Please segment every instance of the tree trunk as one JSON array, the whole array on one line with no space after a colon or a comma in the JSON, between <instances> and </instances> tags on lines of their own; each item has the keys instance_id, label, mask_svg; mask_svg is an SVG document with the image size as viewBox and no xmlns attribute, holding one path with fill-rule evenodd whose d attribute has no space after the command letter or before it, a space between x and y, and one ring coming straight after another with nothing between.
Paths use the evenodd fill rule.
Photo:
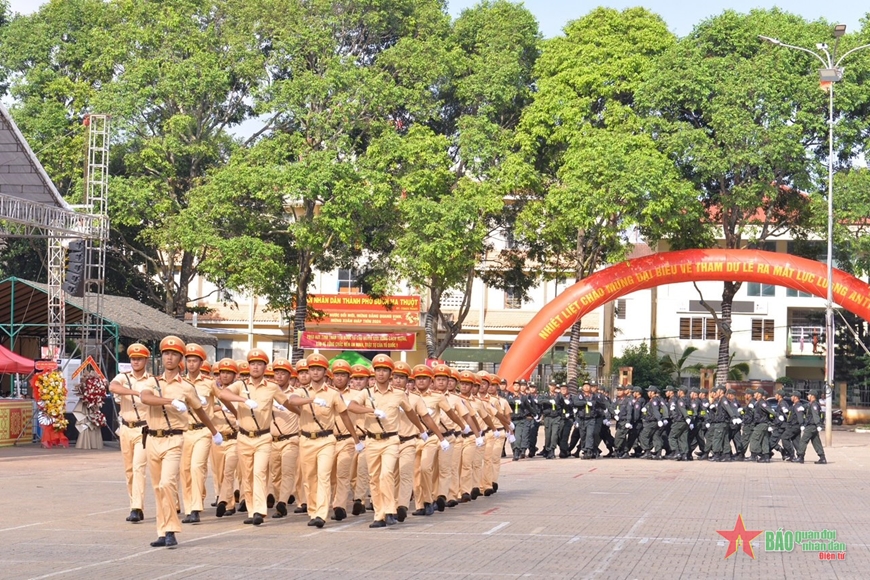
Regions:
<instances>
[{"instance_id":1,"label":"tree trunk","mask_svg":"<svg viewBox=\"0 0 870 580\"><path fill-rule=\"evenodd\" d=\"M194 274L194 257L192 253L184 251L182 255L181 265L178 282L174 297L174 308L173 313L176 318L183 321L185 319L187 304L189 297L189 286Z\"/></svg>"},{"instance_id":2,"label":"tree trunk","mask_svg":"<svg viewBox=\"0 0 870 580\"><path fill-rule=\"evenodd\" d=\"M425 335L427 358L436 358L437 352L437 343L438 317L441 307L441 293L440 289L432 288L430 291L430 303L424 316L424 323Z\"/></svg>"},{"instance_id":3,"label":"tree trunk","mask_svg":"<svg viewBox=\"0 0 870 580\"><path fill-rule=\"evenodd\" d=\"M292 339L293 349L291 360L294 364L303 358L304 349L300 345L300 339L301 333L306 329L307 313L307 300L311 275L311 268L304 252L300 259L300 269L296 293L296 300L292 331L294 335Z\"/></svg>"},{"instance_id":4,"label":"tree trunk","mask_svg":"<svg viewBox=\"0 0 870 580\"><path fill-rule=\"evenodd\" d=\"M733 299L741 285L741 282L724 282L720 315L718 321L718 329L720 334L717 364L716 381L716 385L725 385L727 380L730 361L730 346Z\"/></svg>"},{"instance_id":5,"label":"tree trunk","mask_svg":"<svg viewBox=\"0 0 870 580\"><path fill-rule=\"evenodd\" d=\"M569 393L576 393L578 389L580 342L582 323L582 319L579 319L571 326L569 343L567 351L567 367L566 371Z\"/></svg>"}]
</instances>

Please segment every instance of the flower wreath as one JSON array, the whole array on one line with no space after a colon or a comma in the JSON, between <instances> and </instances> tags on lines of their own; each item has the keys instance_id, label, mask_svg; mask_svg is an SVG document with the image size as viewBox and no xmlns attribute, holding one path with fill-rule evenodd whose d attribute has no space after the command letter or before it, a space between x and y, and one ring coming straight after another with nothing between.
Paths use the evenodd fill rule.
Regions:
<instances>
[{"instance_id":1,"label":"flower wreath","mask_svg":"<svg viewBox=\"0 0 870 580\"><path fill-rule=\"evenodd\" d=\"M34 390L37 398L38 415L37 420L41 426L52 426L54 430L63 432L69 424L65 416L67 393L66 382L61 373L57 371L39 373L35 378Z\"/></svg>"},{"instance_id":2,"label":"flower wreath","mask_svg":"<svg viewBox=\"0 0 870 580\"><path fill-rule=\"evenodd\" d=\"M107 393L107 384L105 380L95 375L90 375L78 385L77 390L83 403L85 412L85 419L77 424L77 428L82 429L78 424L83 423L82 427L93 428L98 428L106 425L106 419L101 409Z\"/></svg>"}]
</instances>

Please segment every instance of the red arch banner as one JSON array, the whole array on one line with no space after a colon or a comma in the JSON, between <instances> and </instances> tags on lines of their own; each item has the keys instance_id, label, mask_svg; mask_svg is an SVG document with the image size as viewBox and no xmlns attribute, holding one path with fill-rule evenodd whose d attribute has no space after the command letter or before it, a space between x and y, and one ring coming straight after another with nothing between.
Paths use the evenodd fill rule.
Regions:
<instances>
[{"instance_id":1,"label":"red arch banner","mask_svg":"<svg viewBox=\"0 0 870 580\"><path fill-rule=\"evenodd\" d=\"M543 308L519 334L505 357L498 374L510 382L529 375L542 357L557 339L567 332L575 321L603 304L633 292L665 284L692 281L746 281L784 286L826 298L828 283L825 264L815 261L786 254L756 250L697 249L655 254L623 262L595 273L570 287ZM870 286L850 274L834 269L833 302L870 321Z\"/></svg>"}]
</instances>

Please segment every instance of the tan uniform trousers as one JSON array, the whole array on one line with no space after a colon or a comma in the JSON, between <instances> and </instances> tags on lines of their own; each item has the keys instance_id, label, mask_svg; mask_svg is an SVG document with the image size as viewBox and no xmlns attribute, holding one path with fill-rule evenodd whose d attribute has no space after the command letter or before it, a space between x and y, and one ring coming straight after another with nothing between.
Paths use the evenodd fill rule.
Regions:
<instances>
[{"instance_id":1,"label":"tan uniform trousers","mask_svg":"<svg viewBox=\"0 0 870 580\"><path fill-rule=\"evenodd\" d=\"M493 462L492 458L493 452L493 448L496 444L497 441L501 441L503 437L496 439L492 431L486 435L481 476L479 488L481 492L492 488L493 476Z\"/></svg>"},{"instance_id":2,"label":"tan uniform trousers","mask_svg":"<svg viewBox=\"0 0 870 580\"><path fill-rule=\"evenodd\" d=\"M336 443L335 448L334 463L332 472L331 481L333 492L331 505L334 507L339 507L347 510L352 499L351 495L352 491L351 483L355 457L358 454L355 449L355 445L352 438L346 438Z\"/></svg>"},{"instance_id":3,"label":"tan uniform trousers","mask_svg":"<svg viewBox=\"0 0 870 580\"><path fill-rule=\"evenodd\" d=\"M451 443L451 447L446 451L439 448L436 462L438 472L436 492L438 496L442 496L447 499L455 499L451 494L451 486L453 482L454 472L454 456L458 454L457 448L460 444L461 438L452 436L446 438Z\"/></svg>"},{"instance_id":4,"label":"tan uniform trousers","mask_svg":"<svg viewBox=\"0 0 870 580\"><path fill-rule=\"evenodd\" d=\"M475 446L472 458L472 488L477 488L482 491L483 474L486 451L486 440L491 437L491 432L485 435L484 445L480 447Z\"/></svg>"},{"instance_id":5,"label":"tan uniform trousers","mask_svg":"<svg viewBox=\"0 0 870 580\"><path fill-rule=\"evenodd\" d=\"M287 502L291 495L296 495L299 449L299 437L298 435L282 441L273 441L271 445L270 468L270 491L278 502Z\"/></svg>"},{"instance_id":6,"label":"tan uniform trousers","mask_svg":"<svg viewBox=\"0 0 870 580\"><path fill-rule=\"evenodd\" d=\"M395 435L386 439L378 440L371 437L367 437L365 452L367 457L369 480L372 502L375 512L374 521L384 521L387 513L395 514L397 509L396 496L396 485L399 445L399 436Z\"/></svg>"},{"instance_id":7,"label":"tan uniform trousers","mask_svg":"<svg viewBox=\"0 0 870 580\"><path fill-rule=\"evenodd\" d=\"M210 451L209 458L212 475L212 479L214 495L215 497L219 496L223 475L223 467L225 460L224 454L217 451L223 446L218 446L213 444Z\"/></svg>"},{"instance_id":8,"label":"tan uniform trousers","mask_svg":"<svg viewBox=\"0 0 870 580\"><path fill-rule=\"evenodd\" d=\"M251 516L255 513L265 516L268 512L266 496L272 438L269 433L252 438L240 433L237 440L237 450L238 460L244 483L244 495L248 512Z\"/></svg>"},{"instance_id":9,"label":"tan uniform trousers","mask_svg":"<svg viewBox=\"0 0 870 580\"><path fill-rule=\"evenodd\" d=\"M336 443L335 437L331 435L312 439L301 435L299 461L302 466L302 471L308 514L311 519L319 517L325 521L328 517L329 505L331 497L331 479Z\"/></svg>"},{"instance_id":10,"label":"tan uniform trousers","mask_svg":"<svg viewBox=\"0 0 870 580\"><path fill-rule=\"evenodd\" d=\"M300 453L297 459L296 482L296 490L295 494L297 505L307 504L307 500L306 483L303 476L303 470L302 463L299 459L301 456L301 438L300 440Z\"/></svg>"},{"instance_id":11,"label":"tan uniform trousers","mask_svg":"<svg viewBox=\"0 0 870 580\"><path fill-rule=\"evenodd\" d=\"M459 500L461 493L461 487L460 482L462 462L462 455L468 443L473 442L474 436L465 437L456 436L456 444L453 455L453 460L451 468L451 477L450 492L447 499Z\"/></svg>"},{"instance_id":12,"label":"tan uniform trousers","mask_svg":"<svg viewBox=\"0 0 870 580\"><path fill-rule=\"evenodd\" d=\"M492 484L498 481L498 477L500 472L501 456L505 443L506 435L501 436L503 437L497 438L493 437L491 446L487 444L487 456L489 463L489 479L483 484L487 487L483 489L492 489Z\"/></svg>"},{"instance_id":13,"label":"tan uniform trousers","mask_svg":"<svg viewBox=\"0 0 870 580\"><path fill-rule=\"evenodd\" d=\"M474 460L479 450L476 445L476 438L472 436L463 439L463 444L460 456L459 486L460 496L464 494L470 494L474 486L473 473Z\"/></svg>"},{"instance_id":14,"label":"tan uniform trousers","mask_svg":"<svg viewBox=\"0 0 870 580\"><path fill-rule=\"evenodd\" d=\"M155 494L156 514L156 521L158 536L165 536L166 532L181 532L181 523L176 510L176 502L178 491L179 468L182 454L183 435L175 435L168 437L160 437L148 436L147 441L147 453L153 489Z\"/></svg>"},{"instance_id":15,"label":"tan uniform trousers","mask_svg":"<svg viewBox=\"0 0 870 580\"><path fill-rule=\"evenodd\" d=\"M397 506L409 507L414 484L414 478L416 454L417 442L422 440L418 438L414 438L407 441L400 442L398 456L398 474L395 487Z\"/></svg>"},{"instance_id":16,"label":"tan uniform trousers","mask_svg":"<svg viewBox=\"0 0 870 580\"><path fill-rule=\"evenodd\" d=\"M141 428L131 428L121 424L119 439L124 464L128 494L130 501L130 510L143 509L145 489L145 471L147 463L147 454L145 449L142 445L142 433Z\"/></svg>"},{"instance_id":17,"label":"tan uniform trousers","mask_svg":"<svg viewBox=\"0 0 870 580\"><path fill-rule=\"evenodd\" d=\"M440 448L438 439L432 435L425 443L419 438L416 446L414 476L414 492L415 504L418 509L422 508L425 504L434 502L438 482L439 470L436 464Z\"/></svg>"},{"instance_id":18,"label":"tan uniform trousers","mask_svg":"<svg viewBox=\"0 0 870 580\"><path fill-rule=\"evenodd\" d=\"M217 463L221 466L214 469L215 479L220 479L220 487L217 495L219 500L227 503L227 509L234 509L236 504L234 494L236 487L236 475L238 464L237 443L237 439L225 439L221 446L214 446L213 451L213 456L217 457Z\"/></svg>"},{"instance_id":19,"label":"tan uniform trousers","mask_svg":"<svg viewBox=\"0 0 870 580\"><path fill-rule=\"evenodd\" d=\"M210 450L213 444L210 431L206 428L187 430L183 436L184 440L180 472L182 487L182 496L185 513L189 514L193 511L203 511L203 501L206 495L206 481L208 474L208 459Z\"/></svg>"},{"instance_id":20,"label":"tan uniform trousers","mask_svg":"<svg viewBox=\"0 0 870 580\"><path fill-rule=\"evenodd\" d=\"M353 484L353 493L354 499L358 499L365 501L370 495L370 478L366 453L365 452L357 454L355 468L353 472L355 476Z\"/></svg>"}]
</instances>

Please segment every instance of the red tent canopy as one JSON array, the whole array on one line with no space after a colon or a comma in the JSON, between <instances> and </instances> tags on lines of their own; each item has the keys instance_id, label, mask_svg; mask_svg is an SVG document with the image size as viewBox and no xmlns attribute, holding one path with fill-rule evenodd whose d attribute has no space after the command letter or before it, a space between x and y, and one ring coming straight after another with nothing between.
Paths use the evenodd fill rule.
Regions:
<instances>
[{"instance_id":1,"label":"red tent canopy","mask_svg":"<svg viewBox=\"0 0 870 580\"><path fill-rule=\"evenodd\" d=\"M34 361L23 356L19 355L0 345L0 373L5 374L11 374L15 373L22 374L28 374L34 371Z\"/></svg>"}]
</instances>

